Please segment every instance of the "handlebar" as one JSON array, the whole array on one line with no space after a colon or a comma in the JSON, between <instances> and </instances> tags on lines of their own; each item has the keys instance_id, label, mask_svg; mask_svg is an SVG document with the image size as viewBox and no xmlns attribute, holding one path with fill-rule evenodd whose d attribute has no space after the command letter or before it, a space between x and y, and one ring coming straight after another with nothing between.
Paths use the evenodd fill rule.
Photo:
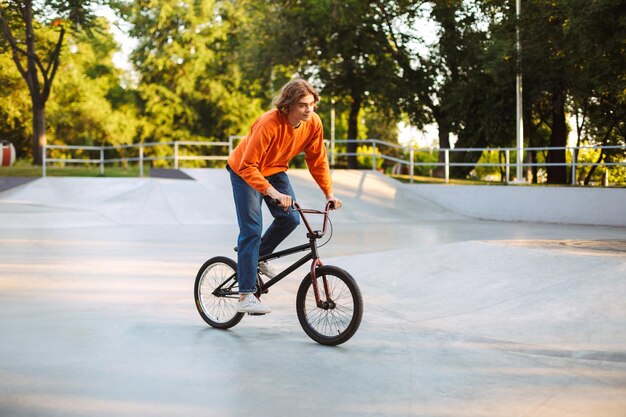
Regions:
<instances>
[{"instance_id":1,"label":"handlebar","mask_svg":"<svg viewBox=\"0 0 626 417\"><path fill-rule=\"evenodd\" d=\"M330 210L334 210L335 209L335 205L334 201L327 201L326 206L324 211L327 212ZM298 211L303 209L294 201L292 206L289 208L291 208ZM281 207L283 207L279 199L272 199L271 202L272 204L277 205ZM322 214L324 213L320 211L318 214Z\"/></svg>"},{"instance_id":2,"label":"handlebar","mask_svg":"<svg viewBox=\"0 0 626 417\"><path fill-rule=\"evenodd\" d=\"M330 210L334 210L335 206L334 201L327 201L324 211L319 210L302 208L298 203L294 201L291 207L287 208L298 212L304 224L308 231L307 237L312 238L320 238L325 235L328 223L329 223L329 214ZM313 230L305 215L306 214L320 214L324 216L323 226L321 231L317 230ZM272 199L270 203L283 207L278 199Z\"/></svg>"}]
</instances>

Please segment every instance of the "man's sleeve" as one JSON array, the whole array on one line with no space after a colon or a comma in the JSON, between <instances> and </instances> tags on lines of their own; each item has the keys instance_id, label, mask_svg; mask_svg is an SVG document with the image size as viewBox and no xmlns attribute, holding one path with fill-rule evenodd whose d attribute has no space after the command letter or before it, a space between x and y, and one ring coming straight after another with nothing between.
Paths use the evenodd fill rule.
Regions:
<instances>
[{"instance_id":1,"label":"man's sleeve","mask_svg":"<svg viewBox=\"0 0 626 417\"><path fill-rule=\"evenodd\" d=\"M323 136L323 127L320 120L312 134L312 136L304 151L305 153L305 157L308 168L314 179L326 196L332 193L332 181L330 175L327 153Z\"/></svg>"},{"instance_id":2,"label":"man's sleeve","mask_svg":"<svg viewBox=\"0 0 626 417\"><path fill-rule=\"evenodd\" d=\"M269 147L271 140L270 134L261 123L252 129L248 137L248 143L240 161L238 169L238 174L252 187L263 194L265 194L270 184L261 173L259 169L259 164L262 157Z\"/></svg>"}]
</instances>

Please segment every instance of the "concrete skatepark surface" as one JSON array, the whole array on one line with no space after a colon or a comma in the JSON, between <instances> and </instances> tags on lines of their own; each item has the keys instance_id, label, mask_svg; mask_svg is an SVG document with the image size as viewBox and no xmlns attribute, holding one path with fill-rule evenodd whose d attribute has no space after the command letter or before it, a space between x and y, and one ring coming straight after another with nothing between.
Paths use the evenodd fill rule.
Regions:
<instances>
[{"instance_id":1,"label":"concrete skatepark surface","mask_svg":"<svg viewBox=\"0 0 626 417\"><path fill-rule=\"evenodd\" d=\"M323 262L347 269L359 282L365 301L364 319L356 336L336 349L316 344L303 333L295 314L295 292L306 271L301 270L271 289L264 299L274 311L264 317L247 317L230 331L210 329L194 309L193 286L196 272L206 259L218 255L232 256L237 232L229 180L225 170L183 170L196 181L168 179L42 178L0 193L0 416L391 416L476 417L503 416L626 416L626 228L475 220L437 205L410 188L372 172L334 171L335 192L346 206L333 214L334 239L321 250ZM306 171L289 172L300 203L320 208L323 198ZM284 245L302 243L305 234L301 226Z\"/></svg>"}]
</instances>

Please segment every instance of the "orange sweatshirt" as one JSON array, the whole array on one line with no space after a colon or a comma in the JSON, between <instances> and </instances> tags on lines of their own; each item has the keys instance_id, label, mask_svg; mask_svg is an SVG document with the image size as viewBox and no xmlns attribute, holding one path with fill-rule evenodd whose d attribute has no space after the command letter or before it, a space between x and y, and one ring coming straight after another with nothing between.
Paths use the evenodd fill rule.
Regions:
<instances>
[{"instance_id":1,"label":"orange sweatshirt","mask_svg":"<svg viewBox=\"0 0 626 417\"><path fill-rule=\"evenodd\" d=\"M260 116L253 124L248 135L232 152L228 159L228 163L232 170L259 192L265 194L270 185L265 177L288 170L289 161L303 150L308 168L313 177L326 196L332 193L332 187L326 150L323 140L323 126L318 115L313 113L308 121L303 121L298 128L294 129L290 124L286 116L277 109L273 109Z\"/></svg>"}]
</instances>

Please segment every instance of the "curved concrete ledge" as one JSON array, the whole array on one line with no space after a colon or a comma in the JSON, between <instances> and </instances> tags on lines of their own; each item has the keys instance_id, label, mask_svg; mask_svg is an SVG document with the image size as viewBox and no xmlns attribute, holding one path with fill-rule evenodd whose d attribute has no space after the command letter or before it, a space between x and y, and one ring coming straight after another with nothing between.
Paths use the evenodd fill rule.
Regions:
<instances>
[{"instance_id":1,"label":"curved concrete ledge","mask_svg":"<svg viewBox=\"0 0 626 417\"><path fill-rule=\"evenodd\" d=\"M455 212L478 219L530 222L610 226L626 226L626 189L602 188L538 187L504 186L464 186L420 184L409 186L412 191L418 195Z\"/></svg>"}]
</instances>

